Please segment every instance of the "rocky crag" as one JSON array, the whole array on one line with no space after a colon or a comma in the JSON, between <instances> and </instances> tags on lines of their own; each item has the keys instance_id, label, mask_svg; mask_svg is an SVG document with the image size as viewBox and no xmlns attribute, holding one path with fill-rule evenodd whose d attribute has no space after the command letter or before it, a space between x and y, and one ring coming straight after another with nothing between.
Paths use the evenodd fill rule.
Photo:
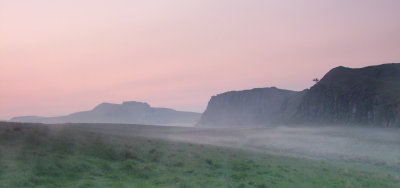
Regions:
<instances>
[{"instance_id":1,"label":"rocky crag","mask_svg":"<svg viewBox=\"0 0 400 188\"><path fill-rule=\"evenodd\" d=\"M210 101L198 124L200 126L232 126L255 125L294 124L336 124L345 125L349 124L392 127L400 127L400 63L393 63L361 68L355 68L337 67L328 72L322 79L309 89L299 92L279 89L274 87L270 88L263 88L241 91L233 91L213 96Z\"/></svg>"}]
</instances>

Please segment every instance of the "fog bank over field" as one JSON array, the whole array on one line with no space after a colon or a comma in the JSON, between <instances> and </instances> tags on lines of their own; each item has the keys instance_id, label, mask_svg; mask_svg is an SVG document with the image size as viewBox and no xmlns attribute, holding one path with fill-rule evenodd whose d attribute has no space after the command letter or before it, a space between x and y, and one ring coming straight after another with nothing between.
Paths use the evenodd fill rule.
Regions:
<instances>
[{"instance_id":1,"label":"fog bank over field","mask_svg":"<svg viewBox=\"0 0 400 188\"><path fill-rule=\"evenodd\" d=\"M344 160L353 160L371 163L389 163L400 168L400 129L355 128L341 127L291 127L279 126L271 128L247 128L219 129L207 129L195 131L188 131L183 134L174 135L172 139L179 139L196 142L258 150L294 156L321 158Z\"/></svg>"},{"instance_id":2,"label":"fog bank over field","mask_svg":"<svg viewBox=\"0 0 400 188\"><path fill-rule=\"evenodd\" d=\"M400 170L400 129L384 128L376 128L325 126L323 127L314 126L290 127L283 126L266 127L241 127L219 128L166 127L139 125L110 125L86 124L82 125L74 124L70 126L77 126L86 131L99 131L109 134L111 133L120 136L130 136L134 135L151 138L156 138L184 142L240 148L247 150L254 150L273 154L320 159L325 159L366 163L374 165L382 165Z\"/></svg>"},{"instance_id":3,"label":"fog bank over field","mask_svg":"<svg viewBox=\"0 0 400 188\"><path fill-rule=\"evenodd\" d=\"M367 188L400 187L400 174L398 130L378 129L373 130L354 128L291 128L285 127L216 129L184 127L136 125L128 124L36 124L0 122L0 187L63 187L210 187L250 187L254 188L277 187L297 187L301 188L318 187L338 187Z\"/></svg>"}]
</instances>

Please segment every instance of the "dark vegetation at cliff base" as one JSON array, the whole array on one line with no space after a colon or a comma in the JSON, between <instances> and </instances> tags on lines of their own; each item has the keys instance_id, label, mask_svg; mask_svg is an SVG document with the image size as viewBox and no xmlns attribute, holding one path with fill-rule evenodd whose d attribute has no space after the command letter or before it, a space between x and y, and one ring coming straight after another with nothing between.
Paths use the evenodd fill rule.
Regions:
<instances>
[{"instance_id":1,"label":"dark vegetation at cliff base","mask_svg":"<svg viewBox=\"0 0 400 188\"><path fill-rule=\"evenodd\" d=\"M193 128L172 128L132 125L83 124L53 125L0 123L0 187L147 187L176 187L180 188L199 187L252 187L256 188L277 187L374 187L400 187L399 175L388 171L384 171L380 166L363 168L345 163L336 163L323 160L314 160L273 155L258 151L253 151L181 141L168 139L168 135L152 135L159 133L182 133ZM114 125L116 131L110 131Z\"/></svg>"}]
</instances>

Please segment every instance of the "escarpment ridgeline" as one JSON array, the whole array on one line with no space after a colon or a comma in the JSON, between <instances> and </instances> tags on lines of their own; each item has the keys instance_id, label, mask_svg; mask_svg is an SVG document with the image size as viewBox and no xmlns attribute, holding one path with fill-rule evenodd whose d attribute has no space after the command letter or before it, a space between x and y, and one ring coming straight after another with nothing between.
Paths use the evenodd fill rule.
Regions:
<instances>
[{"instance_id":1,"label":"escarpment ridgeline","mask_svg":"<svg viewBox=\"0 0 400 188\"><path fill-rule=\"evenodd\" d=\"M304 90L300 92L279 89L274 87L270 88L263 88L241 91L233 91L220 94L212 97L198 124L200 126L235 126L258 125L285 124L327 124L331 125L336 124L345 125L349 124L370 126L391 127L400 127L400 63L393 63L359 68L355 68L337 67L329 71L322 79L309 89Z\"/></svg>"}]
</instances>

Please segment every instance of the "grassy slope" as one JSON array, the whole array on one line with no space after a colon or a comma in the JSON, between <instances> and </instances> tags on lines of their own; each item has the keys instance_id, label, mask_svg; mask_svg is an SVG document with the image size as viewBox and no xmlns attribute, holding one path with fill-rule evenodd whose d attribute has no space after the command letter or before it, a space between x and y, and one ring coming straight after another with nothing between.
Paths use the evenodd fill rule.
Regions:
<instances>
[{"instance_id":1,"label":"grassy slope","mask_svg":"<svg viewBox=\"0 0 400 188\"><path fill-rule=\"evenodd\" d=\"M30 125L1 123L0 128L0 187L162 187L179 187L183 188L196 187L255 187L259 188L272 187L392 187L400 187L399 177L394 176L380 175L376 173L344 168L326 162L295 158L274 156L234 149L194 144L171 142L134 136L122 138L103 133L80 131L74 128L55 126L51 128L40 125Z\"/></svg>"}]
</instances>

